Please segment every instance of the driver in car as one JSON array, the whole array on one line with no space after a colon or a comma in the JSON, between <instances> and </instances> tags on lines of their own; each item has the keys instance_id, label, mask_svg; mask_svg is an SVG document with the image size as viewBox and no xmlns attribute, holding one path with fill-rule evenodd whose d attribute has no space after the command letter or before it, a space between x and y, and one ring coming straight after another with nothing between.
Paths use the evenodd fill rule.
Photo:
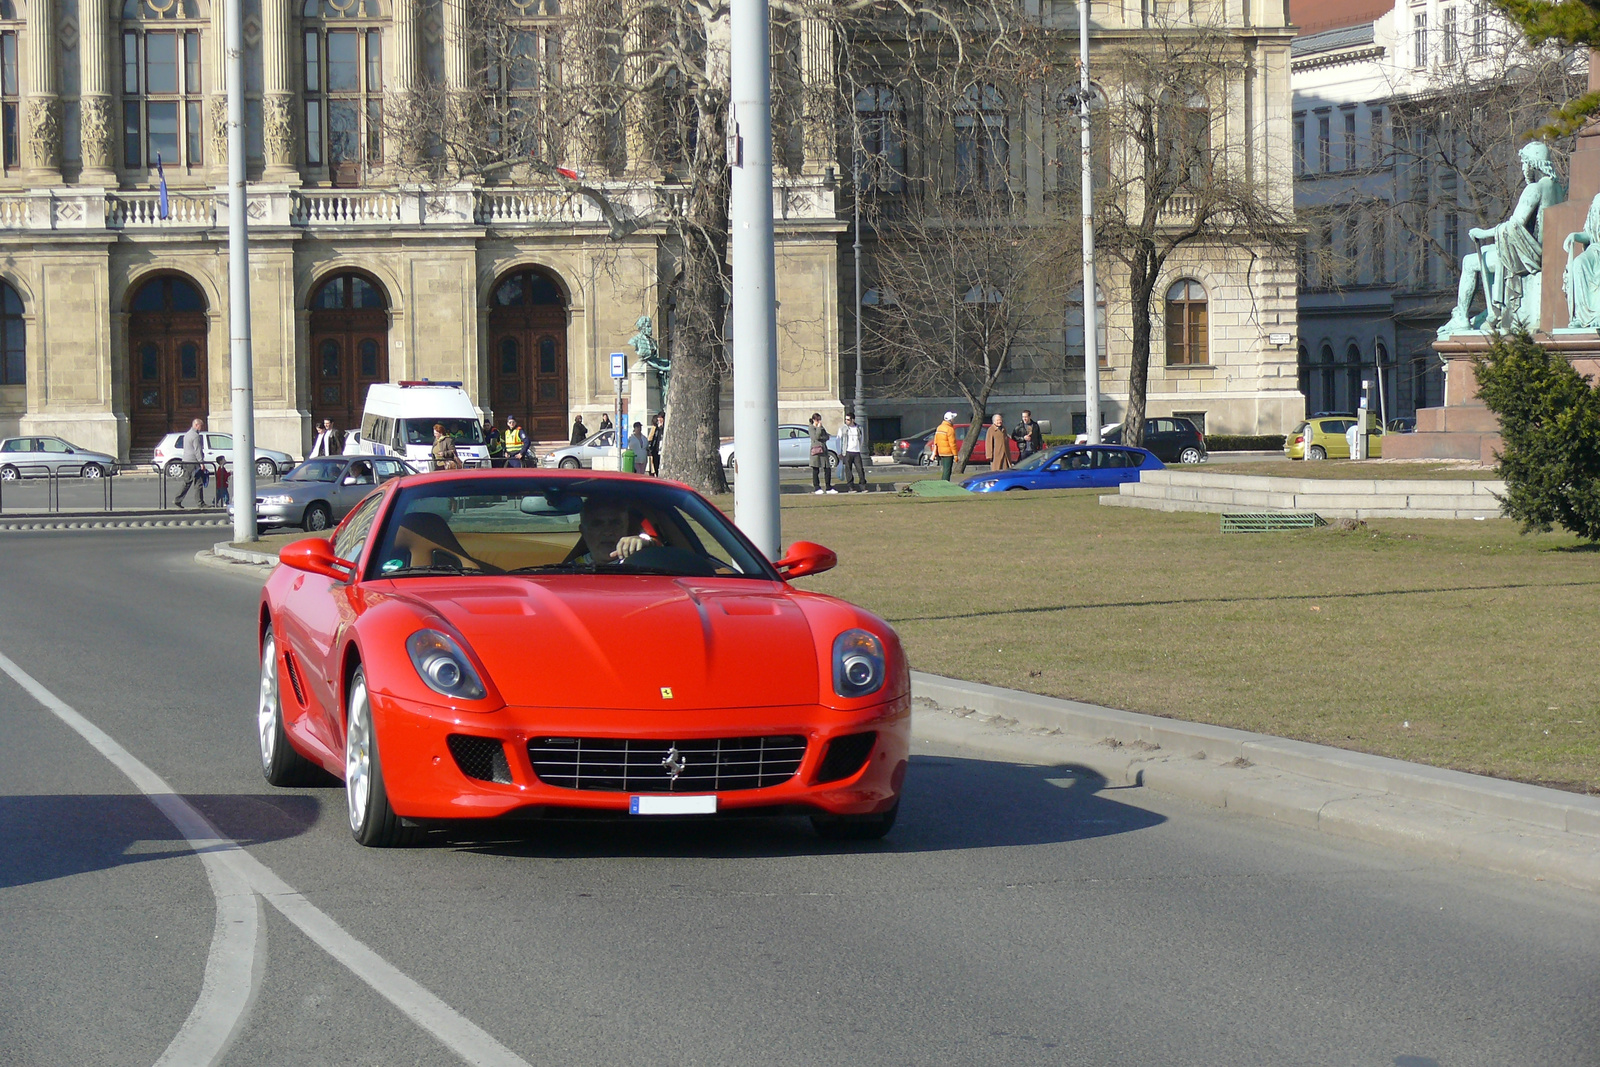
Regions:
<instances>
[{"instance_id":1,"label":"driver in car","mask_svg":"<svg viewBox=\"0 0 1600 1067\"><path fill-rule=\"evenodd\" d=\"M585 500L580 517L580 539L569 561L593 564L611 561L623 561L651 544L659 543L657 538L647 531L636 527L633 513L624 501L592 496ZM578 553L579 548L587 550Z\"/></svg>"}]
</instances>

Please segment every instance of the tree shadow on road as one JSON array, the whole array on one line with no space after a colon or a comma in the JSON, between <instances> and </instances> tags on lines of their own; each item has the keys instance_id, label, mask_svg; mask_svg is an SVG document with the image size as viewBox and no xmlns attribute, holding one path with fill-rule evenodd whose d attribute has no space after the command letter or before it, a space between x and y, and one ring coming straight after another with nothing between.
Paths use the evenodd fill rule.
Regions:
<instances>
[{"instance_id":1,"label":"tree shadow on road","mask_svg":"<svg viewBox=\"0 0 1600 1067\"><path fill-rule=\"evenodd\" d=\"M116 795L25 795L0 797L0 889L35 883L132 864L192 855L186 840L149 798L139 794ZM244 846L301 835L315 823L321 805L314 795L278 795L192 795L184 798L211 821L222 835Z\"/></svg>"},{"instance_id":2,"label":"tree shadow on road","mask_svg":"<svg viewBox=\"0 0 1600 1067\"><path fill-rule=\"evenodd\" d=\"M652 857L757 857L865 853L912 853L1061 843L1127 833L1161 824L1166 818L1117 798L1120 790L1092 769L1075 765L1039 766L941 756L912 756L898 821L886 839L877 842L843 843L820 839L803 818L634 820L621 816L614 820L498 822L478 827L453 827L430 834L428 843L478 852L534 858Z\"/></svg>"}]
</instances>

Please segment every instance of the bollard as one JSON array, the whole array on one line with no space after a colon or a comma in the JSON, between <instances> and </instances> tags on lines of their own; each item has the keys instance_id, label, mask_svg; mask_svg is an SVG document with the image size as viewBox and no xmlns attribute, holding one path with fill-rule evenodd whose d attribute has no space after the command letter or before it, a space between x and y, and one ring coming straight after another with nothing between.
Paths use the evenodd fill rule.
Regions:
<instances>
[{"instance_id":1,"label":"bollard","mask_svg":"<svg viewBox=\"0 0 1600 1067\"><path fill-rule=\"evenodd\" d=\"M620 463L620 468L623 473L636 473L636 463L637 455L633 449L625 449L621 452Z\"/></svg>"}]
</instances>

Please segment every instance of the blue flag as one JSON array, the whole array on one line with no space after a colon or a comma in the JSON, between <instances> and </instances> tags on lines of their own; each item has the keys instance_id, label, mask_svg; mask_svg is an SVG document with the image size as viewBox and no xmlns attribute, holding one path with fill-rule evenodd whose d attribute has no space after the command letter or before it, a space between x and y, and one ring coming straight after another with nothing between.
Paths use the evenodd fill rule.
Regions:
<instances>
[{"instance_id":1,"label":"blue flag","mask_svg":"<svg viewBox=\"0 0 1600 1067\"><path fill-rule=\"evenodd\" d=\"M168 191L161 155L157 153L157 165L159 180L159 191L158 214L159 219L165 220L170 218Z\"/></svg>"}]
</instances>

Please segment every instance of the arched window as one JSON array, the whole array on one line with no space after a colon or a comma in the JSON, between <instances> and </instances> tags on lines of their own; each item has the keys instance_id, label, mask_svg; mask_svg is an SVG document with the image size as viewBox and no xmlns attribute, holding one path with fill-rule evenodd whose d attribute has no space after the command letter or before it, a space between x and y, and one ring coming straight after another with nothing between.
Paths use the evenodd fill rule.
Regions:
<instances>
[{"instance_id":1,"label":"arched window","mask_svg":"<svg viewBox=\"0 0 1600 1067\"><path fill-rule=\"evenodd\" d=\"M564 306L566 301L558 286L546 275L536 270L528 269L518 271L506 277L497 287L494 294L494 304L501 307L517 307L547 305Z\"/></svg>"},{"instance_id":2,"label":"arched window","mask_svg":"<svg viewBox=\"0 0 1600 1067\"><path fill-rule=\"evenodd\" d=\"M365 277L353 274L344 274L327 281L318 289L311 302L311 310L342 310L385 309L387 304L382 291Z\"/></svg>"},{"instance_id":3,"label":"arched window","mask_svg":"<svg viewBox=\"0 0 1600 1067\"><path fill-rule=\"evenodd\" d=\"M861 187L866 190L898 192L903 190L905 167L904 112L896 92L888 86L872 85L857 91L855 105L859 140L856 153L856 166L861 176Z\"/></svg>"},{"instance_id":4,"label":"arched window","mask_svg":"<svg viewBox=\"0 0 1600 1067\"><path fill-rule=\"evenodd\" d=\"M1002 192L1008 188L1009 144L1005 97L994 85L970 86L955 117L955 178L957 190L963 193Z\"/></svg>"},{"instance_id":5,"label":"arched window","mask_svg":"<svg viewBox=\"0 0 1600 1067\"><path fill-rule=\"evenodd\" d=\"M162 167L201 165L204 161L202 38L206 14L198 0L125 0L122 10L122 63L123 165L129 170L156 170L158 159Z\"/></svg>"},{"instance_id":6,"label":"arched window","mask_svg":"<svg viewBox=\"0 0 1600 1067\"><path fill-rule=\"evenodd\" d=\"M19 109L20 97L17 44L19 31L22 27L13 0L0 0L0 164L8 171L20 167Z\"/></svg>"},{"instance_id":7,"label":"arched window","mask_svg":"<svg viewBox=\"0 0 1600 1067\"><path fill-rule=\"evenodd\" d=\"M1209 362L1207 310L1207 297L1204 289L1198 281L1186 279L1174 283L1167 292L1166 305L1167 364L1171 366L1182 365L1203 365Z\"/></svg>"},{"instance_id":8,"label":"arched window","mask_svg":"<svg viewBox=\"0 0 1600 1067\"><path fill-rule=\"evenodd\" d=\"M23 306L20 296L10 284L0 281L0 385L22 385L26 383L25 342L25 327L23 319Z\"/></svg>"},{"instance_id":9,"label":"arched window","mask_svg":"<svg viewBox=\"0 0 1600 1067\"><path fill-rule=\"evenodd\" d=\"M377 0L304 0L302 19L305 116L305 165L325 169L334 185L354 185L360 183L362 166L382 162L383 91L382 16Z\"/></svg>"},{"instance_id":10,"label":"arched window","mask_svg":"<svg viewBox=\"0 0 1600 1067\"><path fill-rule=\"evenodd\" d=\"M1084 327L1081 283L1067 298L1064 319L1065 350L1067 367L1073 369L1083 367L1084 353ZM1109 366L1108 350L1107 301L1104 289L1096 284L1095 333L1099 367Z\"/></svg>"}]
</instances>

